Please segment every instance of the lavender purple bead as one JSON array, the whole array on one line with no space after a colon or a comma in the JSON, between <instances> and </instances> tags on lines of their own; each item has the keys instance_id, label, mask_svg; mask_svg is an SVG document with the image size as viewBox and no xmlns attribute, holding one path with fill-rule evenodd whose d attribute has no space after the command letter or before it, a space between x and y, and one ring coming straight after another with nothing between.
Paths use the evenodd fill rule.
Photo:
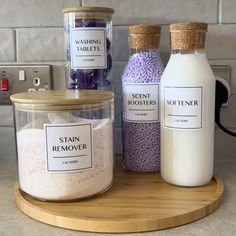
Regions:
<instances>
[{"instance_id":1,"label":"lavender purple bead","mask_svg":"<svg viewBox=\"0 0 236 236\"><path fill-rule=\"evenodd\" d=\"M159 171L160 167L160 122L144 123L126 122L128 121L123 120L123 165L125 169L138 172L150 172ZM159 82L164 68L159 55L158 51L154 50L150 50L133 54L130 58L127 66L124 72L122 79L123 83L148 83Z\"/></svg>"},{"instance_id":2,"label":"lavender purple bead","mask_svg":"<svg viewBox=\"0 0 236 236\"><path fill-rule=\"evenodd\" d=\"M159 52L153 51L145 51L147 52L142 52L133 54L129 60L128 64L125 69L123 76L123 82L130 83L144 83L159 82L164 69L162 62L160 58Z\"/></svg>"},{"instance_id":3,"label":"lavender purple bead","mask_svg":"<svg viewBox=\"0 0 236 236\"><path fill-rule=\"evenodd\" d=\"M136 123L124 122L123 129L124 129L123 133L124 139L124 151L125 151L123 160L123 164L126 169L138 172L151 172L158 171L160 167L160 122L150 123Z\"/></svg>"}]
</instances>

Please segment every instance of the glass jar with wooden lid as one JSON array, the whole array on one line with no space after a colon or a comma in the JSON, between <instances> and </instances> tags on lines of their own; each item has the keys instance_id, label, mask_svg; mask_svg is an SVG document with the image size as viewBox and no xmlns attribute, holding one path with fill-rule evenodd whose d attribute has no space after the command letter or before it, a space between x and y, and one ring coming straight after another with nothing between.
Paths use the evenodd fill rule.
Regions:
<instances>
[{"instance_id":1,"label":"glass jar with wooden lid","mask_svg":"<svg viewBox=\"0 0 236 236\"><path fill-rule=\"evenodd\" d=\"M79 7L75 8L67 8L63 10L64 14L65 45L65 51L67 62L67 89L98 89L111 90L111 83L109 77L109 73L112 66L111 45L112 47L112 17L114 10L110 8L98 7Z\"/></svg>"},{"instance_id":2,"label":"glass jar with wooden lid","mask_svg":"<svg viewBox=\"0 0 236 236\"><path fill-rule=\"evenodd\" d=\"M35 198L50 201L62 201L73 200L93 196L105 191L111 186L113 177L113 144L112 111L113 93L108 91L88 90L70 90L66 91L46 91L22 93L12 95L11 98L14 104L14 112L16 133L20 190Z\"/></svg>"}]
</instances>

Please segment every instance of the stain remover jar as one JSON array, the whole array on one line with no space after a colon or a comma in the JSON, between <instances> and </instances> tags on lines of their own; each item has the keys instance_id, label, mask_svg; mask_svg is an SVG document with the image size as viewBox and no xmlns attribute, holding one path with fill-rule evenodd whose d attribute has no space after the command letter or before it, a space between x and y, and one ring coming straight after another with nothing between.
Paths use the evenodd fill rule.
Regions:
<instances>
[{"instance_id":1,"label":"stain remover jar","mask_svg":"<svg viewBox=\"0 0 236 236\"><path fill-rule=\"evenodd\" d=\"M20 190L35 198L48 201L63 201L79 199L99 194L105 191L111 186L113 177L113 133L111 113L111 106L113 99L113 93L107 91L87 90L70 90L68 91L46 91L22 93L12 95L11 98L14 104L14 113L16 132L19 178Z\"/></svg>"}]
</instances>

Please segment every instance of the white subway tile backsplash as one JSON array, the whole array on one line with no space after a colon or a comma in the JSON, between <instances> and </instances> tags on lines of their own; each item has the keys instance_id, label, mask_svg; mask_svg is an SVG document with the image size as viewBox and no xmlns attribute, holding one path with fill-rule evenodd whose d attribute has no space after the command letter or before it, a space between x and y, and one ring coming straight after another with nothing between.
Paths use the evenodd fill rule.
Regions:
<instances>
[{"instance_id":1,"label":"white subway tile backsplash","mask_svg":"<svg viewBox=\"0 0 236 236\"><path fill-rule=\"evenodd\" d=\"M53 88L57 90L62 90L66 89L66 85L65 70L65 64L67 63L52 63L53 65Z\"/></svg>"},{"instance_id":2,"label":"white subway tile backsplash","mask_svg":"<svg viewBox=\"0 0 236 236\"><path fill-rule=\"evenodd\" d=\"M235 45L236 35L236 16L235 12L236 4L236 0L204 0L200 1L188 0L178 0L174 1L168 0L149 0L145 1L139 0L127 0L123 1L111 0L23 0L15 0L8 1L0 0L0 63L28 63L53 64L54 89L66 89L64 45L63 18L62 8L69 7L79 6L81 1L86 6L105 6L115 8L115 13L113 19L113 65L112 72L110 76L116 96L115 103L115 146L116 152L121 153L122 149L121 134L121 96L122 92L121 83L121 78L129 57L127 25L136 24L162 24L160 47L162 61L166 64L170 54L169 24L174 22L189 21L200 21L210 23L207 38L206 51L211 64L220 65L230 65L232 69L232 74L230 84L232 94L230 98L228 107L222 108L221 121L227 127L236 129L236 49ZM4 147L9 143L14 144L14 135L13 128L8 126L13 126L13 117L12 106L0 106L0 132L1 136L0 143L1 148L6 156L12 155L9 151L9 147ZM236 152L235 139L225 134L221 130L216 129L215 142L215 154L217 160L222 160L236 158L233 156Z\"/></svg>"},{"instance_id":3,"label":"white subway tile backsplash","mask_svg":"<svg viewBox=\"0 0 236 236\"><path fill-rule=\"evenodd\" d=\"M235 157L236 152L235 137L233 137L225 133L221 130L220 129L216 129L215 132L215 160L225 161L228 160L236 160L236 155ZM236 133L236 129L232 129L230 130Z\"/></svg>"},{"instance_id":4,"label":"white subway tile backsplash","mask_svg":"<svg viewBox=\"0 0 236 236\"><path fill-rule=\"evenodd\" d=\"M48 61L65 61L64 46L64 33L63 28L37 28L29 29L17 29L16 39L17 41L17 61L24 62L29 62L33 61L37 62Z\"/></svg>"},{"instance_id":5,"label":"white subway tile backsplash","mask_svg":"<svg viewBox=\"0 0 236 236\"><path fill-rule=\"evenodd\" d=\"M13 117L13 109L12 105L1 105L0 108L0 126L14 126ZM1 138L1 134L0 136Z\"/></svg>"},{"instance_id":6,"label":"white subway tile backsplash","mask_svg":"<svg viewBox=\"0 0 236 236\"><path fill-rule=\"evenodd\" d=\"M128 30L127 26L116 26L114 27L113 28L113 57L115 61L127 61L129 57L128 37Z\"/></svg>"},{"instance_id":7,"label":"white subway tile backsplash","mask_svg":"<svg viewBox=\"0 0 236 236\"><path fill-rule=\"evenodd\" d=\"M145 0L147 1L139 0L127 0L123 1L111 0L83 0L82 4L86 6L103 6L110 7L115 9L115 13L113 19L114 25L124 25L142 23L168 24L173 22L180 21L202 21L210 23L217 23L218 5L218 0L200 0L202 1L178 0L173 1L171 0Z\"/></svg>"},{"instance_id":8,"label":"white subway tile backsplash","mask_svg":"<svg viewBox=\"0 0 236 236\"><path fill-rule=\"evenodd\" d=\"M209 59L231 59L236 58L236 49L235 45L236 33L236 25L232 24L221 24L223 25L217 24L219 25L209 25L208 30L206 44L206 48L207 54Z\"/></svg>"},{"instance_id":9,"label":"white subway tile backsplash","mask_svg":"<svg viewBox=\"0 0 236 236\"><path fill-rule=\"evenodd\" d=\"M115 127L117 128L121 127L121 119L122 103L122 98L119 94L118 96L115 96Z\"/></svg>"},{"instance_id":10,"label":"white subway tile backsplash","mask_svg":"<svg viewBox=\"0 0 236 236\"><path fill-rule=\"evenodd\" d=\"M220 15L220 23L236 23L236 16L235 12L236 6L236 1L234 0L220 0L221 4Z\"/></svg>"},{"instance_id":11,"label":"white subway tile backsplash","mask_svg":"<svg viewBox=\"0 0 236 236\"><path fill-rule=\"evenodd\" d=\"M125 67L127 63L126 61L122 62L114 62L113 65L112 72L110 77L112 82L113 88L114 93L119 95L120 94L122 93L122 75L124 71Z\"/></svg>"},{"instance_id":12,"label":"white subway tile backsplash","mask_svg":"<svg viewBox=\"0 0 236 236\"><path fill-rule=\"evenodd\" d=\"M0 161L4 160L5 159L10 159L14 161L16 161L16 152L15 139L14 128L12 127L0 127L0 137L1 135L0 142Z\"/></svg>"},{"instance_id":13,"label":"white subway tile backsplash","mask_svg":"<svg viewBox=\"0 0 236 236\"><path fill-rule=\"evenodd\" d=\"M0 29L0 62L10 62L15 61L15 34L14 30L10 29Z\"/></svg>"},{"instance_id":14,"label":"white subway tile backsplash","mask_svg":"<svg viewBox=\"0 0 236 236\"><path fill-rule=\"evenodd\" d=\"M114 150L116 154L121 154L122 152L122 132L121 128L115 128L114 131Z\"/></svg>"},{"instance_id":15,"label":"white subway tile backsplash","mask_svg":"<svg viewBox=\"0 0 236 236\"><path fill-rule=\"evenodd\" d=\"M160 48L159 47L160 52L162 61L164 64L167 64L168 61L170 56L171 51L170 44L169 28L169 24L168 26L163 26L161 27L161 31Z\"/></svg>"},{"instance_id":16,"label":"white subway tile backsplash","mask_svg":"<svg viewBox=\"0 0 236 236\"><path fill-rule=\"evenodd\" d=\"M0 0L0 27L31 27L54 26L63 26L63 14L62 12L63 8L68 7L79 6L80 0L19 0L9 0L11 1Z\"/></svg>"}]
</instances>

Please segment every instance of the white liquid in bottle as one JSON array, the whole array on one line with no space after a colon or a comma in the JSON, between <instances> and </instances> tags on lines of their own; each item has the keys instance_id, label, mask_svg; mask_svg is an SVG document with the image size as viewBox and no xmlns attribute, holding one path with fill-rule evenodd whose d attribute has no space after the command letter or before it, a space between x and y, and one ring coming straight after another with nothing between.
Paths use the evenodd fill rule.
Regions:
<instances>
[{"instance_id":1,"label":"white liquid in bottle","mask_svg":"<svg viewBox=\"0 0 236 236\"><path fill-rule=\"evenodd\" d=\"M161 130L161 174L164 180L172 184L182 186L199 186L209 183L213 175L214 153L214 130L215 88L215 77L208 63L204 50L200 49L192 50L176 50L172 54L164 72L162 76L161 85L161 111L162 115Z\"/></svg>"}]
</instances>

